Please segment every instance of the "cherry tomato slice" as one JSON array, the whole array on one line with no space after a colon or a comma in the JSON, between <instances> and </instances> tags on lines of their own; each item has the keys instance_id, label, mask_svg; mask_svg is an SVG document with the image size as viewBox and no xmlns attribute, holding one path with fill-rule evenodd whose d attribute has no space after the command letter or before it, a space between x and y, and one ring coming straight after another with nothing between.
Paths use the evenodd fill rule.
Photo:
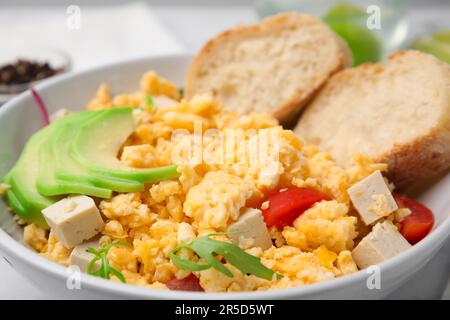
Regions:
<instances>
[{"instance_id":1,"label":"cherry tomato slice","mask_svg":"<svg viewBox=\"0 0 450 320\"><path fill-rule=\"evenodd\" d=\"M405 217L399 224L399 232L407 239L409 243L414 244L418 242L424 238L431 230L434 224L434 217L431 210L422 204L404 196L397 194L393 194L395 199L397 203L400 208L407 208L411 210L411 214Z\"/></svg>"},{"instance_id":2,"label":"cherry tomato slice","mask_svg":"<svg viewBox=\"0 0 450 320\"><path fill-rule=\"evenodd\" d=\"M202 287L201 287L199 283L199 280L195 275L191 274L189 276L183 279L172 279L168 281L167 280L166 286L171 290L192 291L202 292L204 291Z\"/></svg>"},{"instance_id":3,"label":"cherry tomato slice","mask_svg":"<svg viewBox=\"0 0 450 320\"><path fill-rule=\"evenodd\" d=\"M330 199L327 195L315 190L303 188L298 188L292 187L285 190L270 195L263 200L263 202L268 201L270 206L262 211L265 223L269 227L275 226L277 227L281 227L292 224L293 221L306 210L310 208L314 203Z\"/></svg>"}]
</instances>

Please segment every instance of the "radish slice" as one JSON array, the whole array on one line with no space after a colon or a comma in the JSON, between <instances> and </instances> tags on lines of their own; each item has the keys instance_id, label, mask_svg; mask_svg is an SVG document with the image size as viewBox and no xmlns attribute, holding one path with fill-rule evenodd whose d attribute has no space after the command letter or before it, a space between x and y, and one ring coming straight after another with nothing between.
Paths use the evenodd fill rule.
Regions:
<instances>
[{"instance_id":1,"label":"radish slice","mask_svg":"<svg viewBox=\"0 0 450 320\"><path fill-rule=\"evenodd\" d=\"M45 126L46 124L47 126L50 122L50 119L47 108L46 107L42 99L35 89L33 88L31 88L31 92L33 97L39 108L42 114Z\"/></svg>"}]
</instances>

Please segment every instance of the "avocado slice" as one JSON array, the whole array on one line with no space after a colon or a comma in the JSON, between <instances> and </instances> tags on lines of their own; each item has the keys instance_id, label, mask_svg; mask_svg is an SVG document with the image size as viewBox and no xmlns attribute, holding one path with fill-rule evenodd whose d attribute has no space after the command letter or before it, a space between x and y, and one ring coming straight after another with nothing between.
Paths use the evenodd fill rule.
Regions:
<instances>
[{"instance_id":1,"label":"avocado slice","mask_svg":"<svg viewBox=\"0 0 450 320\"><path fill-rule=\"evenodd\" d=\"M10 205L12 208L15 203L20 203L24 210L19 209L16 213L23 219L36 224L44 228L48 227L41 213L41 210L53 204L58 198L42 196L36 189L36 182L39 172L39 151L43 143L52 132L51 125L35 133L27 142L21 156L14 167L8 175L12 193L9 194Z\"/></svg>"},{"instance_id":2,"label":"avocado slice","mask_svg":"<svg viewBox=\"0 0 450 320\"><path fill-rule=\"evenodd\" d=\"M147 169L136 169L125 166L118 160L117 156L118 152L122 145L128 137L134 130L135 126L131 108L115 108L106 110L89 120L80 127L78 132L72 141L70 150L72 155L80 164L89 169L92 173L134 180L144 183L171 179L178 176L177 166L173 165L164 167Z\"/></svg>"},{"instance_id":3,"label":"avocado slice","mask_svg":"<svg viewBox=\"0 0 450 320\"><path fill-rule=\"evenodd\" d=\"M12 190L8 190L6 193L6 198L7 202L14 213L15 213L19 216L22 217L26 216L26 211L25 209L17 198L13 191Z\"/></svg>"},{"instance_id":4,"label":"avocado slice","mask_svg":"<svg viewBox=\"0 0 450 320\"><path fill-rule=\"evenodd\" d=\"M8 204L11 209L17 214L22 217L26 214L26 212L24 208L13 192L12 188L10 188L10 189L6 191L6 193L5 197ZM9 185L11 184L10 177L10 173L8 173L1 181Z\"/></svg>"},{"instance_id":5,"label":"avocado slice","mask_svg":"<svg viewBox=\"0 0 450 320\"><path fill-rule=\"evenodd\" d=\"M148 169L134 169L123 165L117 158L118 151L127 137L134 131L134 123L131 108L117 108L95 112L81 112L63 118L37 132L28 140L20 157L16 164L3 180L12 186L6 196L8 203L17 214L26 221L34 223L44 228L48 227L41 213L43 209L51 205L59 199L56 195L78 193L101 197L109 197L113 191L129 192L142 190L146 182L170 179L178 176L175 165L160 168Z\"/></svg>"},{"instance_id":6,"label":"avocado slice","mask_svg":"<svg viewBox=\"0 0 450 320\"><path fill-rule=\"evenodd\" d=\"M52 151L52 143L62 130L68 127L68 123L75 121L82 121L94 115L92 113L82 112L68 116L59 120L50 127L52 131L43 143L39 152L39 173L36 183L36 187L39 193L45 196L52 196L66 194L82 194L104 198L109 198L112 194L111 190L96 187L91 184L84 184L77 181L67 181L62 179L58 179L55 175L55 169L56 165L55 160L55 155Z\"/></svg>"},{"instance_id":7,"label":"avocado slice","mask_svg":"<svg viewBox=\"0 0 450 320\"><path fill-rule=\"evenodd\" d=\"M85 112L74 114L71 118L65 119L66 121L60 125L58 130L50 143L55 165L54 170L56 178L78 184L93 186L119 192L134 192L144 190L144 184L137 181L122 179L105 175L91 173L76 161L70 154L70 142L83 123L102 112ZM106 197L100 195L92 194L85 191L83 194L101 197Z\"/></svg>"}]
</instances>

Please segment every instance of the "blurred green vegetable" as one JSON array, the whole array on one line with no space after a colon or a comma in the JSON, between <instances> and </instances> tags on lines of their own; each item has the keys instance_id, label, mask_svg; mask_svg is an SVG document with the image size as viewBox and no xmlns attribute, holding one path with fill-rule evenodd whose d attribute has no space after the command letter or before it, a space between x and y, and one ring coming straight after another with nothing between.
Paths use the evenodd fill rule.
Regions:
<instances>
[{"instance_id":1,"label":"blurred green vegetable","mask_svg":"<svg viewBox=\"0 0 450 320\"><path fill-rule=\"evenodd\" d=\"M382 46L379 40L373 32L367 29L366 25L367 13L360 7L344 2L337 3L323 16L323 20L340 36L346 41L352 52L353 56L353 63L355 66L366 62L376 62L380 60L382 56Z\"/></svg>"},{"instance_id":2,"label":"blurred green vegetable","mask_svg":"<svg viewBox=\"0 0 450 320\"><path fill-rule=\"evenodd\" d=\"M419 38L411 44L411 48L414 49L419 50L423 52L429 53L435 56L445 62L450 63L450 31L439 31Z\"/></svg>"}]
</instances>

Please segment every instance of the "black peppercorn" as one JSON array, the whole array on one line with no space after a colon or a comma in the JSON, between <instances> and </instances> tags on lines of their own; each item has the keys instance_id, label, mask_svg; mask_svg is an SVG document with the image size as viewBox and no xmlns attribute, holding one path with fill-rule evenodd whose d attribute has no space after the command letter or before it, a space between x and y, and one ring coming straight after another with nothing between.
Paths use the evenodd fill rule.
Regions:
<instances>
[{"instance_id":1,"label":"black peppercorn","mask_svg":"<svg viewBox=\"0 0 450 320\"><path fill-rule=\"evenodd\" d=\"M42 62L30 61L22 59L18 59L14 64L8 64L0 67L0 85L12 85L29 83L34 81L43 79L54 75L63 70L53 68L46 62Z\"/></svg>"}]
</instances>

